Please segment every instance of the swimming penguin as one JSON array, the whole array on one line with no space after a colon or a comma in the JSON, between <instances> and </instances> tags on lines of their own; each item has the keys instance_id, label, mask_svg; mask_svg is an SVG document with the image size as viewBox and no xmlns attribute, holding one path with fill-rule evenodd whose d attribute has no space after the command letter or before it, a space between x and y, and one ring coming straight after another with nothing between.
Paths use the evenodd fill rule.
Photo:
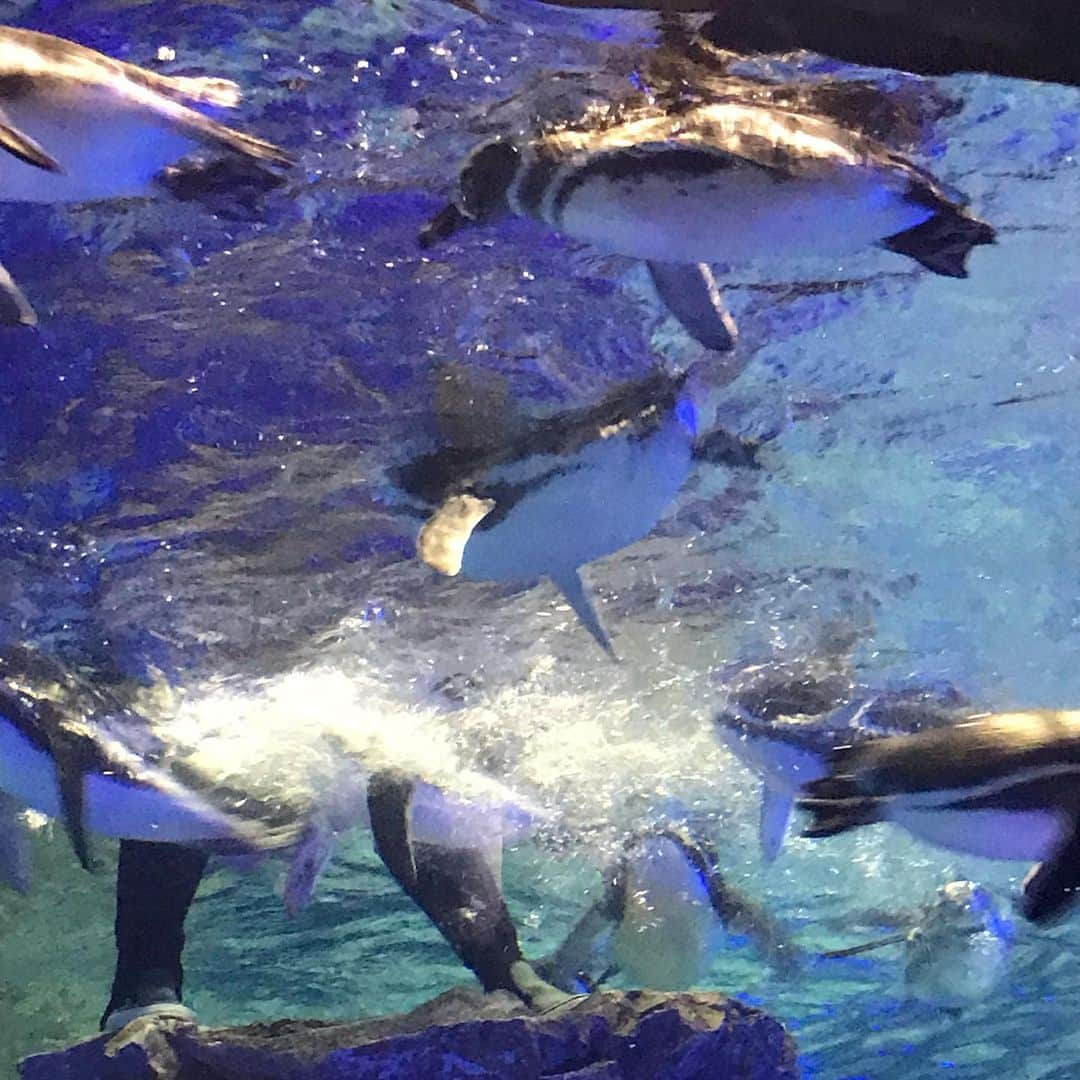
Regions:
<instances>
[{"instance_id":1,"label":"swimming penguin","mask_svg":"<svg viewBox=\"0 0 1080 1080\"><path fill-rule=\"evenodd\" d=\"M614 648L583 586L579 568L647 536L682 486L695 458L696 415L692 400L683 390L685 378L661 373L613 390L600 404L581 410L522 424L495 445L445 447L394 470L397 486L433 510L418 534L418 555L440 573L478 580L525 580L545 576L552 580L599 645L614 659ZM729 458L743 450L751 467L755 464L749 448L739 442ZM705 445L711 460L717 460L715 439Z\"/></svg>"},{"instance_id":2,"label":"swimming penguin","mask_svg":"<svg viewBox=\"0 0 1080 1080\"><path fill-rule=\"evenodd\" d=\"M879 142L817 114L737 99L711 103L639 108L611 119L519 138L497 138L474 149L461 168L454 202L427 224L420 237L425 245L447 237L466 224L490 221L507 212L536 218L566 235L592 243L602 251L646 260L661 298L695 338L711 349L732 348L736 333L707 265L718 261L734 263L808 256L842 257L876 246L908 256L939 275L964 278L971 248L994 242L994 230L968 213L929 174Z\"/></svg>"},{"instance_id":3,"label":"swimming penguin","mask_svg":"<svg viewBox=\"0 0 1080 1080\"><path fill-rule=\"evenodd\" d=\"M903 949L904 981L908 998L951 1012L982 1000L1000 984L1007 972L1015 936L1014 927L989 889L972 881L956 880L939 887L933 901L905 919L912 928L879 940L823 953L824 960L860 955L889 946L901 945Z\"/></svg>"},{"instance_id":4,"label":"swimming penguin","mask_svg":"<svg viewBox=\"0 0 1080 1080\"><path fill-rule=\"evenodd\" d=\"M803 836L824 837L888 819L922 839L954 851L1007 860L1031 860L1037 863L1024 881L1021 911L1032 923L1048 922L1066 913L1080 883L1080 711L1034 711L973 716L946 728L869 741L857 746L841 746L829 757L827 775L805 785L798 805L813 817Z\"/></svg>"},{"instance_id":5,"label":"swimming penguin","mask_svg":"<svg viewBox=\"0 0 1080 1080\"><path fill-rule=\"evenodd\" d=\"M717 45L742 57L751 53L786 54L805 49L851 63L880 68L887 67L929 76L974 72L1080 86L1080 63L1072 46L1080 30L1076 7L1067 0L1036 0L1025 4L995 0L945 0L929 5L920 0L892 0L888 3L867 3L862 0L827 0L811 5L801 0L541 0L552 5L575 8L613 8L659 12L668 17L692 13L712 13L701 32Z\"/></svg>"},{"instance_id":6,"label":"swimming penguin","mask_svg":"<svg viewBox=\"0 0 1080 1080\"><path fill-rule=\"evenodd\" d=\"M509 991L536 1013L544 1014L575 999L542 979L524 957L500 887L501 839L507 836L501 802L467 802L397 770L382 767L365 779L363 799L377 854L405 893L416 903L464 963L477 976L486 991ZM110 1035L133 1021L152 1018L196 1024L196 1015L183 1001L183 928L190 906L208 866L207 852L169 844L121 840L117 872L118 903L116 924L117 964L110 998L101 1019L101 1029ZM305 875L322 862L319 847L304 837L298 846L313 858L295 858L289 882L303 889Z\"/></svg>"},{"instance_id":7,"label":"swimming penguin","mask_svg":"<svg viewBox=\"0 0 1080 1080\"><path fill-rule=\"evenodd\" d=\"M733 690L726 705L715 718L717 738L745 765L761 776L762 786L759 826L759 847L765 862L774 862L781 850L796 796L803 785L827 775L829 755L836 746L867 740L883 733L907 732L944 725L964 714L965 701L951 688L938 690L913 688L874 694L837 672L813 674L782 668L749 669L741 685Z\"/></svg>"},{"instance_id":8,"label":"swimming penguin","mask_svg":"<svg viewBox=\"0 0 1080 1080\"><path fill-rule=\"evenodd\" d=\"M918 923L906 936L904 952L905 987L910 997L946 1010L957 1009L982 1000L1000 984L1007 972L1014 939L1013 927L988 889L971 881L961 880L941 885L935 900L923 912Z\"/></svg>"},{"instance_id":9,"label":"swimming penguin","mask_svg":"<svg viewBox=\"0 0 1080 1080\"><path fill-rule=\"evenodd\" d=\"M290 165L293 159L276 145L234 130L190 107L195 104L234 108L242 97L237 84L220 78L165 76L109 57L68 40L28 30L0 26L0 202L73 203L146 195L157 174L201 146L280 166ZM8 325L34 325L33 311L5 271L0 271L0 318Z\"/></svg>"},{"instance_id":10,"label":"swimming penguin","mask_svg":"<svg viewBox=\"0 0 1080 1080\"><path fill-rule=\"evenodd\" d=\"M725 931L747 936L757 949L781 970L790 970L798 960L798 949L761 907L723 880L715 848L686 825L666 825L631 836L619 858L605 872L605 895L579 921L557 951L536 966L542 975L566 990L590 990L618 970L633 983L655 989L684 989L695 984L709 969L717 936ZM610 935L611 963L594 975L605 937Z\"/></svg>"},{"instance_id":11,"label":"swimming penguin","mask_svg":"<svg viewBox=\"0 0 1080 1080\"><path fill-rule=\"evenodd\" d=\"M197 776L189 775L190 785L149 761L108 731L108 724L135 723L135 718L103 691L96 690L39 653L24 648L8 648L0 656L0 812L0 827L6 831L0 846L0 879L23 892L29 887L29 865L24 826L16 812L29 808L63 822L81 864L89 870L93 864L87 832L154 841L203 844L227 851L247 851L286 846L295 839L297 825L261 814L245 797L231 798L228 792L207 782L201 795Z\"/></svg>"}]
</instances>

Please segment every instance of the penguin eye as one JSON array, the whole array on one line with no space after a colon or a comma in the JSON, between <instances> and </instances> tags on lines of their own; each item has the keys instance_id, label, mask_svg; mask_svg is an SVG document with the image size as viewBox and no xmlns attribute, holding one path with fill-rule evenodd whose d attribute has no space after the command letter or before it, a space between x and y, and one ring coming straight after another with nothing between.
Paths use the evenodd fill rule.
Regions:
<instances>
[{"instance_id":1,"label":"penguin eye","mask_svg":"<svg viewBox=\"0 0 1080 1080\"><path fill-rule=\"evenodd\" d=\"M519 161L519 151L510 143L498 140L481 145L475 150L462 168L459 183L459 208L465 215L476 220L483 220L506 208L506 194L516 175Z\"/></svg>"}]
</instances>

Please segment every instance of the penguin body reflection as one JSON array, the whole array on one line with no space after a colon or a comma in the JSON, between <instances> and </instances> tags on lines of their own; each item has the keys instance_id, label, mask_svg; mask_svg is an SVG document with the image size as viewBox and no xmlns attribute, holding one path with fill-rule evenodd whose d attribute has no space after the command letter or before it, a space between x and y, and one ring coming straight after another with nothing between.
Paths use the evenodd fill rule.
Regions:
<instances>
[{"instance_id":1,"label":"penguin body reflection","mask_svg":"<svg viewBox=\"0 0 1080 1080\"><path fill-rule=\"evenodd\" d=\"M0 846L0 880L24 893L31 883L26 828L20 816L27 808L62 822L80 862L88 869L94 865L89 835L92 831L120 838L202 845L224 851L254 851L284 848L295 840L301 827L287 807L269 807L192 768L167 767L156 752L138 753L121 734L145 723L114 698L39 652L23 648L6 648L0 656L0 827L4 832Z\"/></svg>"},{"instance_id":2,"label":"penguin body reflection","mask_svg":"<svg viewBox=\"0 0 1080 1080\"><path fill-rule=\"evenodd\" d=\"M432 508L417 537L419 558L440 573L477 580L524 581L546 576L556 585L595 640L613 658L613 645L581 581L580 568L646 537L683 486L696 456L697 412L682 378L661 373L616 389L597 405L518 425L503 438L482 446L447 446L395 470L394 479L407 494ZM752 449L732 443L749 467L754 467Z\"/></svg>"},{"instance_id":3,"label":"penguin body reflection","mask_svg":"<svg viewBox=\"0 0 1080 1080\"><path fill-rule=\"evenodd\" d=\"M877 940L822 953L822 960L839 960L897 946L902 947L904 988L907 998L956 1015L965 1007L982 1001L1001 985L1008 971L1015 935L1013 924L992 892L984 886L968 880L954 880L941 886L930 903L898 920L911 928Z\"/></svg>"},{"instance_id":4,"label":"penguin body reflection","mask_svg":"<svg viewBox=\"0 0 1080 1080\"><path fill-rule=\"evenodd\" d=\"M970 881L952 881L941 887L933 902L924 910L918 924L907 935L904 954L905 986L910 997L944 1009L957 1009L984 1000L1002 981L1007 973L1014 936L1012 924L1003 914L995 898L985 887Z\"/></svg>"}]
</instances>

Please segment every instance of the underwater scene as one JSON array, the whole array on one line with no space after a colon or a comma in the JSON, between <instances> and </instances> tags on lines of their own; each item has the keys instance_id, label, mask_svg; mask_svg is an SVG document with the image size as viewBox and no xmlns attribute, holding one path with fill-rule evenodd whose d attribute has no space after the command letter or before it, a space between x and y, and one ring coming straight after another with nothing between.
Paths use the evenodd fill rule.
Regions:
<instances>
[{"instance_id":1,"label":"underwater scene","mask_svg":"<svg viewBox=\"0 0 1080 1080\"><path fill-rule=\"evenodd\" d=\"M1068 1078L1080 1073L1080 698L1080 12L1069 2L823 0L0 0L0 1078L557 1078L573 1080Z\"/></svg>"}]
</instances>

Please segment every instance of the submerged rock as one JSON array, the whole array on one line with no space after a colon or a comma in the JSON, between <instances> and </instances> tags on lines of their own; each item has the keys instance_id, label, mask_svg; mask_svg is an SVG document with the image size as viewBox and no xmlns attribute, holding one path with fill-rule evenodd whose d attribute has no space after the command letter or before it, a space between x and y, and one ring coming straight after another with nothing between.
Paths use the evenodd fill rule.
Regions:
<instances>
[{"instance_id":1,"label":"submerged rock","mask_svg":"<svg viewBox=\"0 0 1080 1080\"><path fill-rule=\"evenodd\" d=\"M532 1015L512 996L458 987L406 1014L351 1022L285 1020L227 1029L206 1029L137 1022L115 1037L101 1036L61 1051L26 1058L19 1069L23 1080L349 1080L449 1080L481 1078L587 1080L781 1080L798 1077L794 1042L779 1023L762 1011L712 992L603 991L545 1016Z\"/></svg>"}]
</instances>

